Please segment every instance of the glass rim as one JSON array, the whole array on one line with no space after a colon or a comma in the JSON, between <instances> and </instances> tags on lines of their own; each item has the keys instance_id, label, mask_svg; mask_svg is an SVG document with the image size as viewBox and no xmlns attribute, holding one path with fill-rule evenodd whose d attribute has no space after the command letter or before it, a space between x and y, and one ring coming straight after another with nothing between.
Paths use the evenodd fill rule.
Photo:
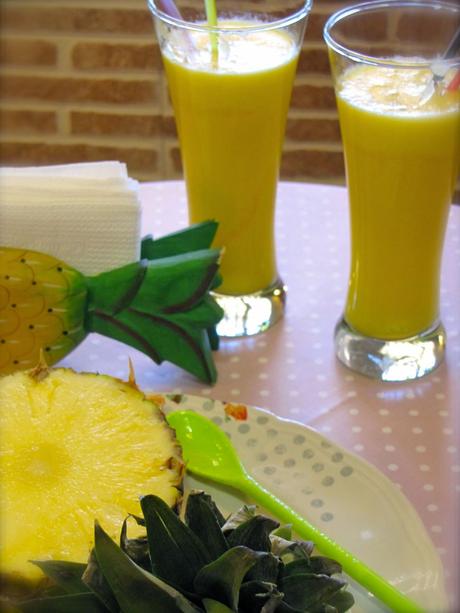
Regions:
<instances>
[{"instance_id":1,"label":"glass rim","mask_svg":"<svg viewBox=\"0 0 460 613\"><path fill-rule=\"evenodd\" d=\"M355 61L368 64L390 67L413 68L427 67L431 66L438 57L434 57L430 59L423 58L419 59L403 58L387 58L370 55L362 53L336 41L331 33L331 29L341 20L357 13L367 13L377 10L394 8L395 6L400 7L432 9L435 11L442 9L457 15L460 19L460 7L453 3L438 1L428 1L428 2L409 0L376 0L372 1L354 4L339 10L332 14L325 23L323 31L323 37L328 47L339 54ZM460 57L454 57L447 59L443 59L443 64L450 67L460 65Z\"/></svg>"},{"instance_id":2,"label":"glass rim","mask_svg":"<svg viewBox=\"0 0 460 613\"><path fill-rule=\"evenodd\" d=\"M196 23L177 18L170 15L159 9L154 0L147 0L147 4L152 14L166 24L188 30L209 33L217 33L233 31L252 32L264 31L282 28L296 23L300 21L310 13L312 6L313 0L304 0L303 6L288 16L273 21L260 23L253 26L251 25L232 28L224 28L217 26L210 26L205 23ZM250 10L245 12L249 14Z\"/></svg>"}]
</instances>

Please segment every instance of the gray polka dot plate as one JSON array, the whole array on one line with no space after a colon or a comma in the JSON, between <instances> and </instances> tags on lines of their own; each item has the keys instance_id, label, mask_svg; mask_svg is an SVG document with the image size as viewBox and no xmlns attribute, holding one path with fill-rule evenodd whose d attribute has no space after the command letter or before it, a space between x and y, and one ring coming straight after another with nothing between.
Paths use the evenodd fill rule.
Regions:
<instances>
[{"instance_id":1,"label":"gray polka dot plate","mask_svg":"<svg viewBox=\"0 0 460 613\"><path fill-rule=\"evenodd\" d=\"M184 394L163 396L165 413L186 408L207 416L220 426L231 439L247 471L258 481L324 532L373 568L402 591L424 606L428 612L441 612L447 610L443 581L442 567L436 551L417 513L397 487L373 466L340 447L309 427L281 418L263 409ZM237 492L214 483L186 476L186 489L202 488L210 493L224 512L235 510L244 502L250 502ZM388 610L370 597L358 586L350 582L357 603L353 610L369 613Z\"/></svg>"}]
</instances>

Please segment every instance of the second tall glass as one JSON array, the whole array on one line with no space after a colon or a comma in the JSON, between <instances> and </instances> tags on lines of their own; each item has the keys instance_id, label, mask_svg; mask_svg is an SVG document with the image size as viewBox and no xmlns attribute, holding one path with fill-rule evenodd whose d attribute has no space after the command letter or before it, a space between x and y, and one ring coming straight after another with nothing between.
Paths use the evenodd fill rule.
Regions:
<instances>
[{"instance_id":1,"label":"second tall glass","mask_svg":"<svg viewBox=\"0 0 460 613\"><path fill-rule=\"evenodd\" d=\"M347 299L343 318L336 327L335 342L338 359L352 369L380 380L401 381L421 377L436 368L443 359L446 336L439 315L440 269L449 208L460 166L460 92L457 79L460 75L460 57L457 44L460 13L459 5L432 1L393 0L364 3L344 8L329 19L325 28L335 86L346 164L351 226L351 265Z\"/></svg>"},{"instance_id":2,"label":"second tall glass","mask_svg":"<svg viewBox=\"0 0 460 613\"><path fill-rule=\"evenodd\" d=\"M178 131L187 190L190 224L213 218L220 223L214 245L224 249L221 267L223 282L215 296L226 313L218 328L218 334L229 337L252 335L267 329L282 316L285 300L285 287L277 272L274 227L276 191L286 121L298 57L311 1L286 1L283 11L270 12L264 3L264 12L260 13L260 2L253 2L254 10L248 10L252 2L218 2L222 11L213 27L209 25L203 12L187 9L165 13L169 3L147 0L154 19L165 68Z\"/></svg>"}]
</instances>

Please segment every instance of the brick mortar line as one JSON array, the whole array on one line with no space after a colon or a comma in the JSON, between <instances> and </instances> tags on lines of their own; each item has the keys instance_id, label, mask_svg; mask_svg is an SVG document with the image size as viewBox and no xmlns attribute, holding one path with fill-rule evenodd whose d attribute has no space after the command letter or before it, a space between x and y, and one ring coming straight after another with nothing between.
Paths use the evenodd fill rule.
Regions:
<instances>
[{"instance_id":1,"label":"brick mortar line","mask_svg":"<svg viewBox=\"0 0 460 613\"><path fill-rule=\"evenodd\" d=\"M41 138L20 135L16 135L12 138L5 135L0 135L0 145L10 144L23 145L37 145L56 146L60 145L71 146L83 146L99 148L113 148L122 150L133 149L144 152L155 152L159 154L160 150L156 143L152 137L151 142L151 146L147 146L144 141L134 140L122 141L115 139L110 140L106 139L96 140L98 141L78 138L72 139L71 135L59 135L46 133L41 135Z\"/></svg>"},{"instance_id":2,"label":"brick mortar line","mask_svg":"<svg viewBox=\"0 0 460 613\"><path fill-rule=\"evenodd\" d=\"M35 67L29 66L23 67L19 66L15 67L4 66L0 66L0 77L4 76L9 77L43 78L43 79L56 78L68 79L73 78L98 81L104 79L127 81L150 81L153 83L157 83L162 71L148 70L141 72L134 71L129 73L118 70L108 71L99 71L93 70L89 71L71 70L61 70L57 65L50 67L45 67L39 66Z\"/></svg>"},{"instance_id":3,"label":"brick mortar line","mask_svg":"<svg viewBox=\"0 0 460 613\"><path fill-rule=\"evenodd\" d=\"M65 103L53 104L46 100L40 100L32 101L28 98L21 101L14 99L9 100L5 99L0 99L0 111L24 111L63 112L67 113L78 112L92 114L123 116L129 115L135 117L148 116L146 117L160 116L168 119L173 117L172 112L162 113L160 108L155 109L151 103L145 103L129 109L127 104L118 109L114 104L104 103L97 103L92 104L90 109L83 107L81 103ZM338 120L338 115L336 111L330 110L304 110L295 108L289 111L288 119L297 120L301 119L316 120Z\"/></svg>"},{"instance_id":4,"label":"brick mortar line","mask_svg":"<svg viewBox=\"0 0 460 613\"><path fill-rule=\"evenodd\" d=\"M164 78L164 74L162 70L157 71L153 70L125 72L120 72L120 70L106 71L93 70L89 71L62 70L56 66L48 68L38 67L34 70L31 66L23 67L6 67L4 66L0 68L0 77L16 77L52 79L78 79L98 81L107 79L112 80L127 81L135 81L139 82L146 81L155 84L159 84ZM332 87L332 77L324 74L308 73L297 74L294 86L305 85L309 85L323 87L327 86Z\"/></svg>"},{"instance_id":5,"label":"brick mortar line","mask_svg":"<svg viewBox=\"0 0 460 613\"><path fill-rule=\"evenodd\" d=\"M63 110L67 111L72 110L118 114L131 114L131 111L139 111L139 114L144 114L144 109L156 114L164 114L159 103L138 103L134 102L130 103L116 103L84 101L54 101L26 98L8 98L4 97L0 102L0 109L11 110L35 110L54 111ZM170 116L169 112L166 116Z\"/></svg>"},{"instance_id":6,"label":"brick mortar line","mask_svg":"<svg viewBox=\"0 0 460 613\"><path fill-rule=\"evenodd\" d=\"M9 40L17 42L47 42L59 44L67 44L72 43L75 45L86 42L116 45L118 43L123 45L130 44L139 47L151 44L158 46L158 42L155 35L143 34L138 35L130 34L120 34L116 33L110 34L85 32L77 33L49 32L42 36L39 31L21 33L17 31L12 32L0 27L0 33L5 40ZM327 49L324 42L317 40L309 41L307 36L302 45L302 50L309 51L326 51ZM377 48L378 43L374 44Z\"/></svg>"},{"instance_id":7,"label":"brick mortar line","mask_svg":"<svg viewBox=\"0 0 460 613\"><path fill-rule=\"evenodd\" d=\"M83 30L73 31L64 31L43 29L39 29L31 31L24 31L7 27L0 27L0 32L3 37L18 39L33 40L44 40L52 42L59 40L67 40L72 39L76 41L85 41L102 39L106 42L115 41L124 43L129 41L138 42L141 40L147 42L158 42L152 28L152 33L133 33L115 32L111 33L97 32L88 32Z\"/></svg>"},{"instance_id":8,"label":"brick mortar line","mask_svg":"<svg viewBox=\"0 0 460 613\"><path fill-rule=\"evenodd\" d=\"M99 146L109 145L114 147L114 142L125 148L130 147L149 151L153 149L158 150L157 145L164 142L166 151L179 147L178 141L170 137L166 138L161 136L150 136L142 137L126 135L95 135L63 133L49 133L37 135L23 134L10 134L2 133L0 136L0 143L9 143L14 142L18 143L39 144L43 144L43 139L46 138L46 144L67 144L71 145L80 144ZM283 147L284 152L301 151L318 151L336 153L341 153L341 143L327 143L320 141L310 141L312 142L286 140Z\"/></svg>"},{"instance_id":9,"label":"brick mortar line","mask_svg":"<svg viewBox=\"0 0 460 613\"><path fill-rule=\"evenodd\" d=\"M7 35L10 40L23 40L29 42L39 40L44 40L51 42L68 41L69 37L73 38L77 43L81 39L86 42L88 35L93 39L100 39L100 42L112 42L114 38L125 38L131 40L133 44L138 43L139 39L150 41L158 45L158 41L153 29L151 34L147 33L105 32L90 32L82 30L74 31L44 30L35 30L31 31L13 30L6 27L0 26L0 34ZM326 43L321 39L309 40L308 31L300 48L307 49L326 49ZM374 44L384 46L384 40L380 44L377 40Z\"/></svg>"},{"instance_id":10,"label":"brick mortar line","mask_svg":"<svg viewBox=\"0 0 460 613\"><path fill-rule=\"evenodd\" d=\"M116 68L110 69L81 69L75 68L69 65L70 59L68 56L65 60L60 61L59 56L57 64L50 66L40 66L0 65L0 76L12 76L50 78L54 78L57 76L64 78L92 78L96 80L109 78L112 79L116 77L122 80L150 80L154 81L164 77L164 72L162 68L156 69L151 69L147 68L143 69ZM296 74L295 85L313 84L324 86L328 85L332 87L332 76L327 73L320 73L303 71Z\"/></svg>"}]
</instances>

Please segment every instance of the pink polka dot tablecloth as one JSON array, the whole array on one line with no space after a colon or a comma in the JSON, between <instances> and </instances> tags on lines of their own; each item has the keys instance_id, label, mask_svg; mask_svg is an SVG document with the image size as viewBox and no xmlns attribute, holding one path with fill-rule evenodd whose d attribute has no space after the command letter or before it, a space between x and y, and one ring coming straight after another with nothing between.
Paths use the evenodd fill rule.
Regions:
<instances>
[{"instance_id":1,"label":"pink polka dot tablecloth","mask_svg":"<svg viewBox=\"0 0 460 613\"><path fill-rule=\"evenodd\" d=\"M370 462L399 487L417 511L438 552L444 567L452 611L460 610L458 595L459 576L460 420L460 207L451 207L442 272L441 314L448 336L446 360L433 374L414 382L392 384L370 380L343 367L334 356L332 333L344 305L348 272L349 251L347 194L345 188L281 182L278 192L276 230L279 272L289 288L285 318L261 336L236 340L223 339L215 358L219 379L215 386L207 386L170 364L156 366L146 356L114 341L95 335L90 336L63 363L79 370L97 370L126 378L128 357L133 361L139 386L159 392L185 393L265 408L280 416L309 425L336 443ZM142 185L143 233L159 236L187 225L185 189L181 181Z\"/></svg>"}]
</instances>

